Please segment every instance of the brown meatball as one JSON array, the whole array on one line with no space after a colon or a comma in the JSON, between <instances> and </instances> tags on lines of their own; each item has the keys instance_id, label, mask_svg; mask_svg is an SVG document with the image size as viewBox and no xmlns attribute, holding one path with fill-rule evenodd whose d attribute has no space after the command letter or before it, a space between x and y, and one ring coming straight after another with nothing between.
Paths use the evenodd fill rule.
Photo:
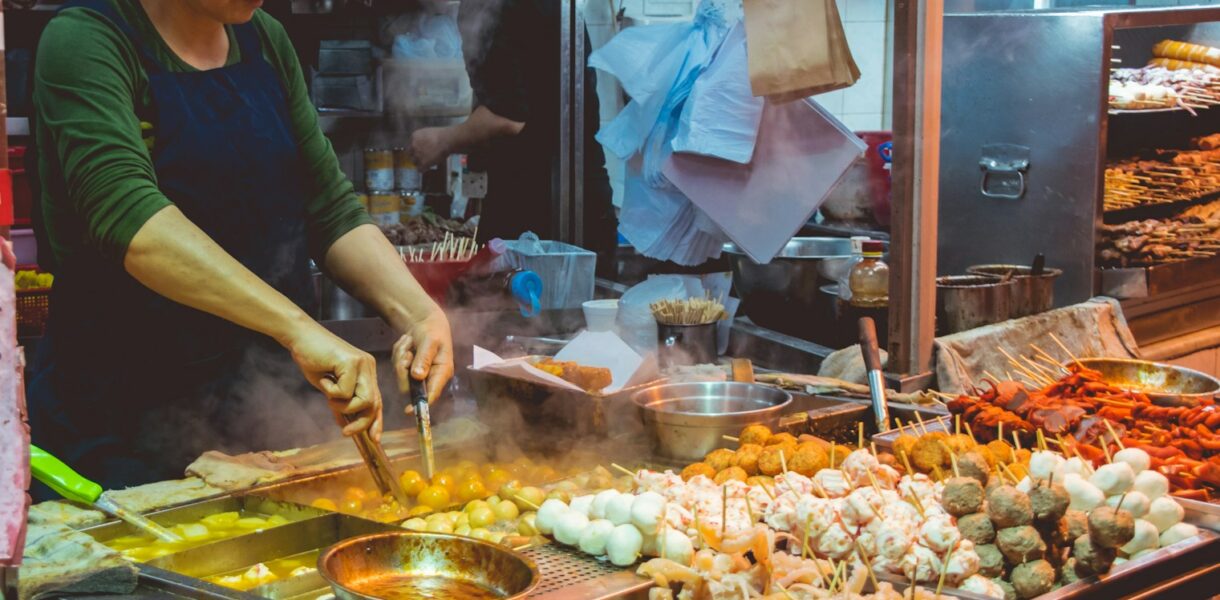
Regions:
<instances>
[{"instance_id":1,"label":"brown meatball","mask_svg":"<svg viewBox=\"0 0 1220 600\"><path fill-rule=\"evenodd\" d=\"M746 481L747 484L751 486L762 486L768 489L774 488L775 484L773 478L766 476L751 476Z\"/></svg>"},{"instance_id":2,"label":"brown meatball","mask_svg":"<svg viewBox=\"0 0 1220 600\"><path fill-rule=\"evenodd\" d=\"M979 558L979 574L988 577L998 577L1003 575L1005 566L1003 556L997 546L992 544L975 545L975 551Z\"/></svg>"},{"instance_id":3,"label":"brown meatball","mask_svg":"<svg viewBox=\"0 0 1220 600\"><path fill-rule=\"evenodd\" d=\"M749 477L741 467L729 467L716 474L713 480L718 485L730 480L736 480L744 483Z\"/></svg>"},{"instance_id":4,"label":"brown meatball","mask_svg":"<svg viewBox=\"0 0 1220 600\"><path fill-rule=\"evenodd\" d=\"M1081 576L1100 575L1108 572L1116 556L1116 550L1109 548L1103 548L1096 545L1088 534L1079 536L1075 541L1072 550L1072 557L1076 559L1076 570Z\"/></svg>"},{"instance_id":5,"label":"brown meatball","mask_svg":"<svg viewBox=\"0 0 1220 600\"><path fill-rule=\"evenodd\" d=\"M1019 565L1012 572L1012 584L1019 598L1028 599L1042 595L1051 591L1055 583L1056 575L1054 568L1045 560L1037 560Z\"/></svg>"},{"instance_id":6,"label":"brown meatball","mask_svg":"<svg viewBox=\"0 0 1220 600\"><path fill-rule=\"evenodd\" d=\"M986 512L992 520L997 529L1001 529L1026 525L1032 522L1032 509L1029 497L1012 486L1005 485L994 488L988 495Z\"/></svg>"},{"instance_id":7,"label":"brown meatball","mask_svg":"<svg viewBox=\"0 0 1220 600\"><path fill-rule=\"evenodd\" d=\"M988 446L979 444L967 451L964 455L977 454L987 465L987 469L989 472L993 470L998 461L994 454Z\"/></svg>"},{"instance_id":8,"label":"brown meatball","mask_svg":"<svg viewBox=\"0 0 1220 600\"><path fill-rule=\"evenodd\" d=\"M698 462L687 466L681 473L681 477L684 481L688 481L699 474L712 479L718 473L708 464L702 462Z\"/></svg>"},{"instance_id":9,"label":"brown meatball","mask_svg":"<svg viewBox=\"0 0 1220 600\"><path fill-rule=\"evenodd\" d=\"M1089 536L1096 545L1102 548L1115 549L1129 542L1134 535L1134 519L1130 512L1125 510L1117 510L1109 506L1099 506L1088 513L1088 526Z\"/></svg>"},{"instance_id":10,"label":"brown meatball","mask_svg":"<svg viewBox=\"0 0 1220 600\"><path fill-rule=\"evenodd\" d=\"M1045 541L1051 546L1058 548L1066 547L1071 545L1075 538L1071 537L1068 523L1066 519L1061 518L1057 521L1050 522L1042 521L1036 521L1035 526Z\"/></svg>"},{"instance_id":11,"label":"brown meatball","mask_svg":"<svg viewBox=\"0 0 1220 600\"><path fill-rule=\"evenodd\" d=\"M983 505L984 497L983 485L976 479L969 477L954 477L946 480L942 495L942 505L949 514L959 517L980 511Z\"/></svg>"},{"instance_id":12,"label":"brown meatball","mask_svg":"<svg viewBox=\"0 0 1220 600\"><path fill-rule=\"evenodd\" d=\"M960 517L957 521L957 527L964 538L969 540L978 546L991 544L995 539L996 533L993 525L986 513L978 512Z\"/></svg>"},{"instance_id":13,"label":"brown meatball","mask_svg":"<svg viewBox=\"0 0 1220 600\"><path fill-rule=\"evenodd\" d=\"M941 441L929 435L921 437L914 447L910 458L915 468L926 473L949 464L949 458Z\"/></svg>"},{"instance_id":14,"label":"brown meatball","mask_svg":"<svg viewBox=\"0 0 1220 600\"><path fill-rule=\"evenodd\" d=\"M1068 529L1068 535L1071 540L1074 540L1082 535L1086 535L1088 532L1087 513L1083 511L1070 509L1065 512L1063 519L1067 523Z\"/></svg>"},{"instance_id":15,"label":"brown meatball","mask_svg":"<svg viewBox=\"0 0 1220 600\"><path fill-rule=\"evenodd\" d=\"M1070 504L1070 497L1062 485L1056 484L1050 486L1040 485L1033 488L1028 494L1030 498L1035 520L1042 522L1055 522L1061 519Z\"/></svg>"},{"instance_id":16,"label":"brown meatball","mask_svg":"<svg viewBox=\"0 0 1220 600\"><path fill-rule=\"evenodd\" d=\"M729 449L715 449L706 455L703 461L718 472L732 466L731 462L734 455L734 451Z\"/></svg>"},{"instance_id":17,"label":"brown meatball","mask_svg":"<svg viewBox=\"0 0 1220 600\"><path fill-rule=\"evenodd\" d=\"M800 444L795 436L786 432L781 432L771 436L764 445L766 446L777 445L790 445L794 447Z\"/></svg>"},{"instance_id":18,"label":"brown meatball","mask_svg":"<svg viewBox=\"0 0 1220 600\"><path fill-rule=\"evenodd\" d=\"M742 430L739 436L739 441L741 445L749 444L753 444L761 446L766 445L768 441L773 435L770 429L764 425L749 425Z\"/></svg>"},{"instance_id":19,"label":"brown meatball","mask_svg":"<svg viewBox=\"0 0 1220 600\"><path fill-rule=\"evenodd\" d=\"M742 468L749 475L754 475L758 474L758 459L764 448L759 445L751 443L747 444L743 444L733 456L729 466L736 466Z\"/></svg>"},{"instance_id":20,"label":"brown meatball","mask_svg":"<svg viewBox=\"0 0 1220 600\"><path fill-rule=\"evenodd\" d=\"M957 460L958 466L958 471L964 477L969 477L975 479L985 486L988 482L990 478L990 467L984 458L973 449L959 456Z\"/></svg>"},{"instance_id":21,"label":"brown meatball","mask_svg":"<svg viewBox=\"0 0 1220 600\"><path fill-rule=\"evenodd\" d=\"M1065 586L1077 582L1083 578L1077 565L1077 560L1073 557L1066 560L1061 568L1060 579L1060 583Z\"/></svg>"},{"instance_id":22,"label":"brown meatball","mask_svg":"<svg viewBox=\"0 0 1220 600\"><path fill-rule=\"evenodd\" d=\"M765 447L760 454L757 462L758 466L758 472L764 475L773 476L780 474L783 470L783 463L788 459L786 451L783 462L780 457L780 453L784 450L783 446L774 445Z\"/></svg>"},{"instance_id":23,"label":"brown meatball","mask_svg":"<svg viewBox=\"0 0 1220 600\"><path fill-rule=\"evenodd\" d=\"M1033 560L1041 559L1045 554L1047 547L1039 533L1034 527L1027 525L1002 529L997 532L996 544L1010 564L1020 564Z\"/></svg>"},{"instance_id":24,"label":"brown meatball","mask_svg":"<svg viewBox=\"0 0 1220 600\"><path fill-rule=\"evenodd\" d=\"M906 455L909 461L913 453L913 450L918 441L917 437L907 434L900 434L893 443L893 450L895 455L899 456L901 461L901 456Z\"/></svg>"},{"instance_id":25,"label":"brown meatball","mask_svg":"<svg viewBox=\"0 0 1220 600\"><path fill-rule=\"evenodd\" d=\"M1005 595L1004 600L1018 600L1016 592L1012 584L1007 580L1001 577L997 577L992 580L1004 591Z\"/></svg>"},{"instance_id":26,"label":"brown meatball","mask_svg":"<svg viewBox=\"0 0 1220 600\"><path fill-rule=\"evenodd\" d=\"M1006 442L1001 440L992 440L986 446L998 462L1005 464L1012 462L1013 452L1013 447Z\"/></svg>"},{"instance_id":27,"label":"brown meatball","mask_svg":"<svg viewBox=\"0 0 1220 600\"><path fill-rule=\"evenodd\" d=\"M789 462L789 468L799 474L811 477L820 470L828 467L829 463L828 455L821 449L808 444L807 446L799 447L796 453Z\"/></svg>"}]
</instances>

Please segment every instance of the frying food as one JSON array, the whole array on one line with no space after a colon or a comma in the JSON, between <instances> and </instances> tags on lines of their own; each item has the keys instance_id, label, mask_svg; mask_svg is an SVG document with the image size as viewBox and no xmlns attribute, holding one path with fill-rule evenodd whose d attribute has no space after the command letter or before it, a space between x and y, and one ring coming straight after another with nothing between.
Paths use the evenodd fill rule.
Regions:
<instances>
[{"instance_id":1,"label":"frying food","mask_svg":"<svg viewBox=\"0 0 1220 600\"><path fill-rule=\"evenodd\" d=\"M163 541L143 533L121 536L102 543L119 552L123 557L136 562L143 562L203 545L208 543L275 527L288 523L289 519L281 515L270 515L232 511L204 516L198 522L178 524L168 528L182 539L178 542Z\"/></svg>"},{"instance_id":2,"label":"frying food","mask_svg":"<svg viewBox=\"0 0 1220 600\"><path fill-rule=\"evenodd\" d=\"M608 368L583 366L571 361L557 361L551 358L545 358L532 364L537 368L556 376L591 393L599 392L612 383L612 374Z\"/></svg>"}]
</instances>

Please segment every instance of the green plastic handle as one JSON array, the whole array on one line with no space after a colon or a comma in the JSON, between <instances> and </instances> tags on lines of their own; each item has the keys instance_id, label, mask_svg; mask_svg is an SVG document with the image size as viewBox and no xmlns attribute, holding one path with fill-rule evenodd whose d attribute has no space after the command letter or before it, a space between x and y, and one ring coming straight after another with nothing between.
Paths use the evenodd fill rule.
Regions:
<instances>
[{"instance_id":1,"label":"green plastic handle","mask_svg":"<svg viewBox=\"0 0 1220 600\"><path fill-rule=\"evenodd\" d=\"M101 486L85 478L54 456L31 444L30 449L30 457L31 469L33 477L45 484L66 499L93 505L101 495L103 491Z\"/></svg>"}]
</instances>

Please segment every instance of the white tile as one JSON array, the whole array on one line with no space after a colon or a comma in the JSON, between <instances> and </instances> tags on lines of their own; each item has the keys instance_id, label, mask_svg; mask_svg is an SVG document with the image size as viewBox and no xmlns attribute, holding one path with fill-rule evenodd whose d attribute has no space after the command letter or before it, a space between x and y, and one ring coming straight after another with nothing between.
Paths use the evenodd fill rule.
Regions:
<instances>
[{"instance_id":1,"label":"white tile","mask_svg":"<svg viewBox=\"0 0 1220 600\"><path fill-rule=\"evenodd\" d=\"M880 113L870 113L868 114L850 114L839 117L843 124L853 131L869 131L881 129L882 118Z\"/></svg>"},{"instance_id":2,"label":"white tile","mask_svg":"<svg viewBox=\"0 0 1220 600\"><path fill-rule=\"evenodd\" d=\"M887 0L838 0L838 6L843 22L883 22L886 17L886 10Z\"/></svg>"}]
</instances>

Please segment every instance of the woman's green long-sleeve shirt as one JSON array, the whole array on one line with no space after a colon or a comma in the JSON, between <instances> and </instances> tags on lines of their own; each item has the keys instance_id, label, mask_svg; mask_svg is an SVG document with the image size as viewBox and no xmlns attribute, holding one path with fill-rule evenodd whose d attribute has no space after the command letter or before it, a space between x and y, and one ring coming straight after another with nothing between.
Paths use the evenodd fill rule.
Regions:
<instances>
[{"instance_id":1,"label":"woman's green long-sleeve shirt","mask_svg":"<svg viewBox=\"0 0 1220 600\"><path fill-rule=\"evenodd\" d=\"M61 263L77 252L99 253L120 262L135 234L152 215L173 203L159 190L152 160L157 128L147 74L131 41L96 11L78 7L64 10L47 25L38 47L33 95L41 188L42 214L55 258ZM317 113L309 98L298 59L282 24L260 10L252 18L260 35L264 56L278 73L286 90L290 125L312 181L305 183L312 196L302 199L307 213L310 255L319 261L333 242L358 225L372 223L339 165L330 143L318 127ZM174 72L195 71L170 51L137 0L109 0L143 40L163 67ZM229 65L240 61L240 48L229 26ZM266 173L267 178L281 177L281 173Z\"/></svg>"}]
</instances>

